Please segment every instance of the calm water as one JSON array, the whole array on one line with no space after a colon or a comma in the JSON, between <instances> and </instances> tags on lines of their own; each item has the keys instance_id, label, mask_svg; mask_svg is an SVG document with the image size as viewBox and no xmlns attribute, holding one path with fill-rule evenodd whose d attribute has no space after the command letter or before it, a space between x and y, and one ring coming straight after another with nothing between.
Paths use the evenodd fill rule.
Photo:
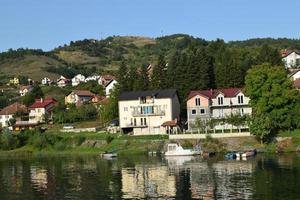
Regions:
<instances>
[{"instance_id":1,"label":"calm water","mask_svg":"<svg viewBox=\"0 0 300 200\"><path fill-rule=\"evenodd\" d=\"M0 200L13 199L31 200L42 199L158 199L273 199L300 199L300 155L294 154L287 155L259 155L255 158L241 161L226 161L221 158L215 158L208 160L197 158L186 157L167 160L157 157L142 157L126 158L115 160L104 160L94 156L90 157L85 156L79 157L39 157L22 159L18 158L0 158Z\"/></svg>"}]
</instances>

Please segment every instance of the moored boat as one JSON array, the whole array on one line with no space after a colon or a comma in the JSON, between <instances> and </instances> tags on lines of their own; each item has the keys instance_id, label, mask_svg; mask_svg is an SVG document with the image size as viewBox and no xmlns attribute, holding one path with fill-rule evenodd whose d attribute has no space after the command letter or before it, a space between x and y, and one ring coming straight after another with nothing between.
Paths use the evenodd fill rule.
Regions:
<instances>
[{"instance_id":1,"label":"moored boat","mask_svg":"<svg viewBox=\"0 0 300 200\"><path fill-rule=\"evenodd\" d=\"M104 158L109 159L118 157L117 156L117 152L115 151L111 151L109 152L105 152L101 154L101 157Z\"/></svg>"},{"instance_id":2,"label":"moored boat","mask_svg":"<svg viewBox=\"0 0 300 200\"><path fill-rule=\"evenodd\" d=\"M225 158L229 160L232 160L237 158L236 152L227 152L229 153L225 154Z\"/></svg>"},{"instance_id":3,"label":"moored boat","mask_svg":"<svg viewBox=\"0 0 300 200\"><path fill-rule=\"evenodd\" d=\"M245 151L242 155L242 157L248 157L255 156L257 152L255 148L254 150Z\"/></svg>"},{"instance_id":4,"label":"moored boat","mask_svg":"<svg viewBox=\"0 0 300 200\"><path fill-rule=\"evenodd\" d=\"M194 150L195 149L183 149L180 145L175 143L170 143L172 144L168 144L167 148L167 152L165 152L165 156L185 156L200 155L202 152L199 148Z\"/></svg>"}]
</instances>

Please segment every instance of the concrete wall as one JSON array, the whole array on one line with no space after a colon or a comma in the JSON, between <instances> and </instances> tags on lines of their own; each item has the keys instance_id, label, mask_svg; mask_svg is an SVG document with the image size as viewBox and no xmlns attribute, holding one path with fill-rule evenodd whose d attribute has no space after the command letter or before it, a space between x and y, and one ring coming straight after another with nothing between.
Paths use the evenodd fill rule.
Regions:
<instances>
[{"instance_id":1,"label":"concrete wall","mask_svg":"<svg viewBox=\"0 0 300 200\"><path fill-rule=\"evenodd\" d=\"M204 139L206 138L206 134L179 134L175 135L169 135L169 139L175 140L180 139ZM251 136L250 132L243 132L241 133L225 133L209 134L212 138L220 138L237 137L247 137Z\"/></svg>"}]
</instances>

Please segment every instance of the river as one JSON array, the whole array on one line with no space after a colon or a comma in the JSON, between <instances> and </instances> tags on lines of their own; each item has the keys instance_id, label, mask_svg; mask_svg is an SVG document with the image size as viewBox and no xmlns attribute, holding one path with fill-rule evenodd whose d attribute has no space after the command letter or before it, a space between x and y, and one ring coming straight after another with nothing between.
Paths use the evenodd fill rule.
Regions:
<instances>
[{"instance_id":1,"label":"river","mask_svg":"<svg viewBox=\"0 0 300 200\"><path fill-rule=\"evenodd\" d=\"M24 200L53 199L82 199L86 200L93 199L208 199L279 199L300 199L300 155L294 154L275 155L259 154L254 158L239 161L235 160L229 161L217 157L206 160L199 157L183 157L167 159L159 157L135 156L113 160L105 160L95 156L61 156L18 158L0 158L0 200L7 200L20 199Z\"/></svg>"}]
</instances>

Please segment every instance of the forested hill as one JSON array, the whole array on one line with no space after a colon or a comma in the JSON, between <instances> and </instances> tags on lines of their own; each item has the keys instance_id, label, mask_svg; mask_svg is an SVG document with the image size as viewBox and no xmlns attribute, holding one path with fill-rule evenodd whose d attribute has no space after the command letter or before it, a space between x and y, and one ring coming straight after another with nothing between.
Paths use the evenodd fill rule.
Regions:
<instances>
[{"instance_id":1,"label":"forested hill","mask_svg":"<svg viewBox=\"0 0 300 200\"><path fill-rule=\"evenodd\" d=\"M0 54L0 72L1 77L9 77L21 75L29 77L39 81L42 77L47 76L53 79L61 75L71 77L77 73L82 73L86 75L93 73L100 73L104 71L110 71L113 73L117 70L123 60L125 60L127 65L133 67L139 67L157 63L159 55L163 55L166 63L173 63L172 58L176 54L178 58L182 56L187 58L182 58L185 63L182 67L184 68L190 61L191 52L205 50L205 55L201 55L212 62L216 58L232 63L224 63L220 62L215 64L230 65L238 65L234 68L239 68L235 76L243 75L250 65L257 63L258 56L259 52L263 45L268 45L277 50L285 48L300 49L300 40L286 39L273 39L269 38L263 39L254 39L243 41L234 41L226 43L222 40L210 41L182 34L173 35L156 38L151 38L130 36L126 37L113 36L102 40L86 39L79 41L71 41L69 44L60 46L49 52L44 52L40 50L25 49L9 50ZM238 83L234 85L239 85L242 83ZM222 56L221 54L220 47L222 50ZM228 68L227 70L233 70Z\"/></svg>"}]
</instances>

